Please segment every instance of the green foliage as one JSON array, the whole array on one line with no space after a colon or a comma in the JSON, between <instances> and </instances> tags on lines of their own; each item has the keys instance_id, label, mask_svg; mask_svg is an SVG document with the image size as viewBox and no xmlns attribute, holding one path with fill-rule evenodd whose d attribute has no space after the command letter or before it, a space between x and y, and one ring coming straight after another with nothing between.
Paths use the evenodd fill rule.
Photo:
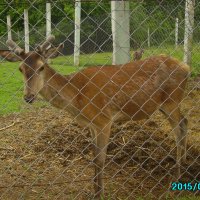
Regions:
<instances>
[{"instance_id":1,"label":"green foliage","mask_svg":"<svg viewBox=\"0 0 200 200\"><path fill-rule=\"evenodd\" d=\"M158 46L161 44L170 44L174 43L175 18L179 17L179 42L183 42L184 34L185 1L173 0L163 1L145 0L143 1L130 1L130 22L131 44L132 48L136 49L142 46L143 48L147 47L147 30L150 29L151 37L151 45ZM10 0L5 4L0 4L0 13L1 17L0 22L0 33L1 37L6 36L6 15L10 13L12 21L13 38L19 42L24 40L24 32L23 13L25 8L29 10L30 38L30 44L32 45L39 42L45 38L45 28L46 20L45 15L46 5L44 0L36 0L32 1L24 0ZM81 30L81 42L90 41L99 45L101 45L103 40L106 41L111 34L111 6L110 1L106 1L89 2L82 2L82 10L81 15L82 19ZM74 24L75 3L73 0L65 1L57 0L59 1L51 1L52 11L52 26L53 34L59 37L58 42L66 40L69 36L71 41L73 44ZM199 23L200 17L200 8L199 4L196 4L195 13L195 21L194 40L198 42L200 33ZM106 34L104 35L98 34L98 29L103 30ZM108 52L112 47L112 43L110 42L108 47L106 47ZM0 41L5 43L3 37ZM95 52L98 49L94 49Z\"/></svg>"},{"instance_id":2,"label":"green foliage","mask_svg":"<svg viewBox=\"0 0 200 200\"><path fill-rule=\"evenodd\" d=\"M72 20L74 20L74 4L70 2L66 2L68 3L64 3L64 12L68 15L66 16Z\"/></svg>"}]
</instances>

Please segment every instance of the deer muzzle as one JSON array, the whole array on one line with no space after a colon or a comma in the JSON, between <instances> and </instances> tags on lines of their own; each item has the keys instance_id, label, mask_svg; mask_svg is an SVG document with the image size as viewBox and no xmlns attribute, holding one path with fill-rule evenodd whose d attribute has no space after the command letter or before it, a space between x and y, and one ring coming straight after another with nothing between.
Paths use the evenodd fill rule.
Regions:
<instances>
[{"instance_id":1,"label":"deer muzzle","mask_svg":"<svg viewBox=\"0 0 200 200\"><path fill-rule=\"evenodd\" d=\"M26 95L24 96L24 100L28 103L33 103L35 99L35 95L31 94L30 95Z\"/></svg>"}]
</instances>

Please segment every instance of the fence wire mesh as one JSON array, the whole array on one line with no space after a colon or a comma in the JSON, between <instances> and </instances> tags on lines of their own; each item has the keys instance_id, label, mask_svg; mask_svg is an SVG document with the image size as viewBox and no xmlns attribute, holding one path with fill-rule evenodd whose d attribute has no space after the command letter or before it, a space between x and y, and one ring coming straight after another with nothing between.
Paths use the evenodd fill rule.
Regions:
<instances>
[{"instance_id":1,"label":"fence wire mesh","mask_svg":"<svg viewBox=\"0 0 200 200\"><path fill-rule=\"evenodd\" d=\"M0 2L0 57L0 160L0 199L92 199L101 192L102 199L177 199L185 198L198 199L200 188L200 122L200 96L199 37L200 3L196 0L194 19L192 53L191 74L187 70L187 66L182 63L184 52L185 14L185 0L180 1L129 1L130 31L130 63L117 66L112 66L113 50L113 41L111 5L111 1L82 1L81 8L80 43L80 67L75 67L73 62L75 22L75 1L51 1L51 32L55 37L55 41L44 44L46 37L46 2L38 0L16 1L12 0ZM29 22L30 53L24 53L25 38L24 31L24 9L28 10ZM12 40L17 43L6 44L8 32L6 18L9 14L11 18L11 28ZM184 159L184 147L187 135L186 161ZM175 30L178 18L178 34ZM103 192L101 178L104 183L104 194ZM180 176L177 176L180 164Z\"/></svg>"}]
</instances>

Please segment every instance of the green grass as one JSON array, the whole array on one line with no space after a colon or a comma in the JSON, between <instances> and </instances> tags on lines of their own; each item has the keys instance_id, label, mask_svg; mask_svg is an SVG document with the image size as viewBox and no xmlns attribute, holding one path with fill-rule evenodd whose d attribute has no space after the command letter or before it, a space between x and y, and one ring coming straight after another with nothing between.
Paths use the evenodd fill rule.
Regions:
<instances>
[{"instance_id":1,"label":"green grass","mask_svg":"<svg viewBox=\"0 0 200 200\"><path fill-rule=\"evenodd\" d=\"M3 114L18 111L19 109L19 102L18 100L21 95L22 95L23 89L23 83L22 78L19 73L17 67L16 68L17 64L16 63L12 63L6 62L4 63L0 63L0 114Z\"/></svg>"},{"instance_id":2,"label":"green grass","mask_svg":"<svg viewBox=\"0 0 200 200\"><path fill-rule=\"evenodd\" d=\"M15 63L5 62L0 62L0 115L2 115L15 112L19 112L21 107L25 103L22 99L23 95L23 78L21 74L18 69L19 62ZM84 66L91 66L111 64L112 62L112 53L97 53L93 54L81 55L80 62L80 67L73 67L73 56L65 56L59 57L53 60L50 65L59 72L63 74L68 74L80 70ZM151 47L150 49L146 49L145 52L144 57L147 57L151 55L164 54L171 55L181 60L182 60L183 56L183 47L181 46L176 49L172 46L168 45L169 46L155 47ZM200 51L198 51L198 45L194 46L193 54L192 75L195 76L200 73L200 69L199 65L200 61Z\"/></svg>"}]
</instances>

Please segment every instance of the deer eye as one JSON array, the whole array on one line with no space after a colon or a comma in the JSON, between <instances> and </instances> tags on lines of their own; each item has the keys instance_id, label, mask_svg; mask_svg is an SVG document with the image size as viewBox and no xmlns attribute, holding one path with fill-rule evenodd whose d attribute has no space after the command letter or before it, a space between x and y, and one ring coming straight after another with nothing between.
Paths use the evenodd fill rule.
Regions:
<instances>
[{"instance_id":1,"label":"deer eye","mask_svg":"<svg viewBox=\"0 0 200 200\"><path fill-rule=\"evenodd\" d=\"M43 71L44 70L44 66L43 66L39 68L39 72Z\"/></svg>"}]
</instances>

